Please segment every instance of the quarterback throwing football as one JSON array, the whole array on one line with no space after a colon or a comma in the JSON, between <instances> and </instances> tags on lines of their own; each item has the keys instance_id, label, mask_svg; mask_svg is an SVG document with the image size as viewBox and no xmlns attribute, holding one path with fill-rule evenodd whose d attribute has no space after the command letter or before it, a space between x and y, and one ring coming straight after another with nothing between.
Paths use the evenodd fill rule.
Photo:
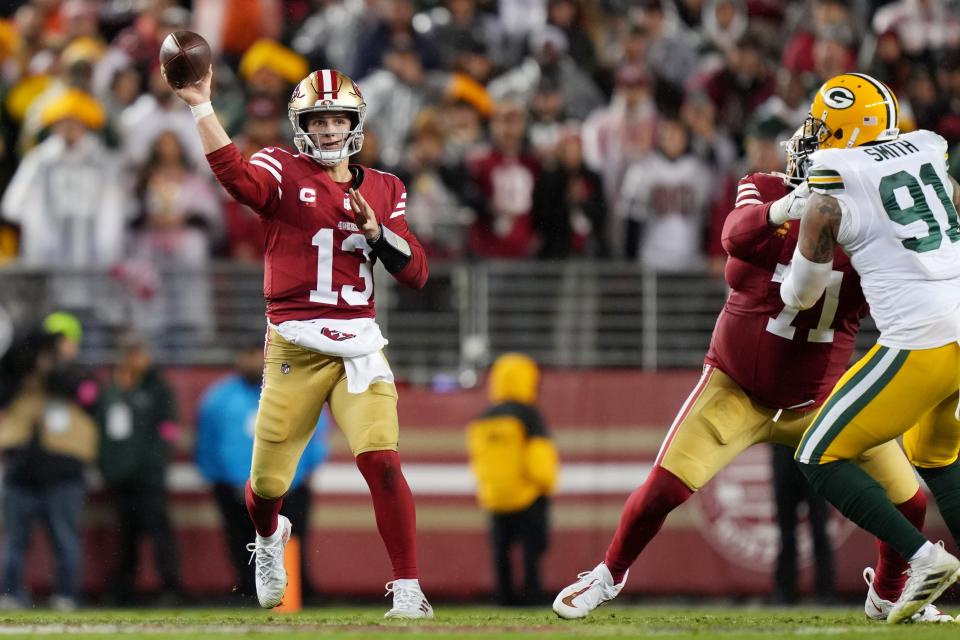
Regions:
<instances>
[{"instance_id":1,"label":"quarterback throwing football","mask_svg":"<svg viewBox=\"0 0 960 640\"><path fill-rule=\"evenodd\" d=\"M678 413L665 438L647 480L628 498L604 561L559 593L552 608L562 618L580 618L619 594L626 581L629 567L660 529L668 515L748 447L767 441L796 447L815 414L841 376L853 351L855 337L867 308L858 276L844 252L837 250L826 290L816 304L805 310L783 304L779 290L797 245L800 215L809 192L805 183L806 156L815 149L816 137L801 128L788 143L788 175L754 173L739 182L735 206L726 219L721 238L728 257L725 276L731 291L715 326L702 377ZM927 503L909 462L895 442L887 442L861 453L855 461L880 484L905 518L922 528ZM863 570L868 589L864 612L869 619L885 620L905 585L907 563L889 544L879 543L877 567ZM915 615L917 621L949 622L952 618L928 605Z\"/></svg>"},{"instance_id":2,"label":"quarterback throwing football","mask_svg":"<svg viewBox=\"0 0 960 640\"><path fill-rule=\"evenodd\" d=\"M207 159L217 179L236 200L257 212L264 224L266 240L264 287L269 325L266 341L263 383L256 424L251 474L245 490L248 510L255 527L256 585L260 605L269 609L281 603L287 584L282 555L291 531L290 521L277 513L325 402L345 435L372 496L377 525L393 566L394 580L386 584L394 603L386 618L433 618L433 609L419 587L415 548L415 512L412 494L401 471L398 453L397 393L391 369L381 351L386 342L375 320L373 266L376 259L402 284L421 289L429 276L424 251L405 223L406 189L398 177L347 162L362 146L366 105L358 86L347 76L331 68L311 72L293 91L288 110L298 154L266 147L246 161L223 129L211 105L212 68L200 82L173 91L191 107Z\"/></svg>"}]
</instances>

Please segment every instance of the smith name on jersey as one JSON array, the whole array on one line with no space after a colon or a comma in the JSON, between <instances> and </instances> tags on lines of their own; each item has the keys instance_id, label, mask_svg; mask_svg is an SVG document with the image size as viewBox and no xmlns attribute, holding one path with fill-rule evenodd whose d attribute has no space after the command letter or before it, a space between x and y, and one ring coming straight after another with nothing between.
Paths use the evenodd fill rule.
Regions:
<instances>
[{"instance_id":1,"label":"smith name on jersey","mask_svg":"<svg viewBox=\"0 0 960 640\"><path fill-rule=\"evenodd\" d=\"M812 191L837 198L842 212L837 240L848 254L860 278L873 317L881 333L878 343L888 347L910 349L934 348L960 339L960 220L952 201L952 184L948 177L945 159L947 144L943 137L928 131L920 130L902 135L891 141L857 148L820 150L812 154L808 181Z\"/></svg>"},{"instance_id":2,"label":"smith name on jersey","mask_svg":"<svg viewBox=\"0 0 960 640\"><path fill-rule=\"evenodd\" d=\"M731 291L717 321L705 362L717 367L732 378L759 403L774 408L814 409L823 402L845 369L852 353L856 334L867 309L857 275L843 251L837 251L830 283L824 295L812 308L802 311L784 305L778 290L797 244L800 221L791 221L775 230L767 222L770 204L788 192L780 176L758 173L743 178L739 183L736 205L724 222L722 243L729 256L724 275Z\"/></svg>"},{"instance_id":3,"label":"smith name on jersey","mask_svg":"<svg viewBox=\"0 0 960 640\"><path fill-rule=\"evenodd\" d=\"M234 198L254 210L264 223L266 241L264 285L268 319L275 325L290 320L306 320L322 318L342 319L375 317L373 263L370 246L356 224L347 194L349 187L357 188L374 211L380 224L399 236L410 245L411 261L394 275L401 283L420 289L429 277L425 253L405 222L406 189L395 175L351 164L352 183L338 184L309 157L275 148L264 148L246 161L233 143L211 153L207 157L217 179Z\"/></svg>"}]
</instances>

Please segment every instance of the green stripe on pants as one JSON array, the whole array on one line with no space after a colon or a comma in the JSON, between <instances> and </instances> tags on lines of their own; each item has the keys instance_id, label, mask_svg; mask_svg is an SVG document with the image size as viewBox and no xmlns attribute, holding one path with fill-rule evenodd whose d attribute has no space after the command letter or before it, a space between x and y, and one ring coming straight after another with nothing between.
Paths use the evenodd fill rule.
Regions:
<instances>
[{"instance_id":1,"label":"green stripe on pants","mask_svg":"<svg viewBox=\"0 0 960 640\"><path fill-rule=\"evenodd\" d=\"M817 465L828 448L847 426L886 386L901 368L910 352L884 348L884 354L879 358L871 359L871 370L855 385L844 385L852 390L830 408L831 409L820 414L814 427L821 436L815 443L806 461Z\"/></svg>"}]
</instances>

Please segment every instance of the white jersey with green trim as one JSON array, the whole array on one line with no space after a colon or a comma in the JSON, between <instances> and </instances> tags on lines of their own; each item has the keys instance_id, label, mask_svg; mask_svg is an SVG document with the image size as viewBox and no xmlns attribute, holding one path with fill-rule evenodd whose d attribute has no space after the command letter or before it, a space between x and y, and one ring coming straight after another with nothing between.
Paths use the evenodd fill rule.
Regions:
<instances>
[{"instance_id":1,"label":"white jersey with green trim","mask_svg":"<svg viewBox=\"0 0 960 640\"><path fill-rule=\"evenodd\" d=\"M881 334L878 342L884 346L907 349L935 348L960 340L960 220L952 202L953 186L947 176L946 157L947 143L940 135L920 129L886 142L848 149L821 150L812 154L808 182L812 191L834 197L841 203L842 215L837 240L850 256L852 264L860 276L864 293Z\"/></svg>"}]
</instances>

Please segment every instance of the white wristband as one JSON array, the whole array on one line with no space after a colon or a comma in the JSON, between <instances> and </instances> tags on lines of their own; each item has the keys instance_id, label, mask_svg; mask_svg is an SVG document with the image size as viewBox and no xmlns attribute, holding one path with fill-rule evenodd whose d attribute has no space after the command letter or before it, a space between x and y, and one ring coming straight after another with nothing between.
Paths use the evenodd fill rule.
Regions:
<instances>
[{"instance_id":1,"label":"white wristband","mask_svg":"<svg viewBox=\"0 0 960 640\"><path fill-rule=\"evenodd\" d=\"M781 298L785 305L803 310L812 307L822 296L830 279L833 261L822 263L813 262L801 254L800 249L796 247L790 264L782 282L780 290Z\"/></svg>"},{"instance_id":2,"label":"white wristband","mask_svg":"<svg viewBox=\"0 0 960 640\"><path fill-rule=\"evenodd\" d=\"M210 101L209 101L196 105L191 105L190 108L195 121L199 122L204 117L214 114L214 110Z\"/></svg>"}]
</instances>

